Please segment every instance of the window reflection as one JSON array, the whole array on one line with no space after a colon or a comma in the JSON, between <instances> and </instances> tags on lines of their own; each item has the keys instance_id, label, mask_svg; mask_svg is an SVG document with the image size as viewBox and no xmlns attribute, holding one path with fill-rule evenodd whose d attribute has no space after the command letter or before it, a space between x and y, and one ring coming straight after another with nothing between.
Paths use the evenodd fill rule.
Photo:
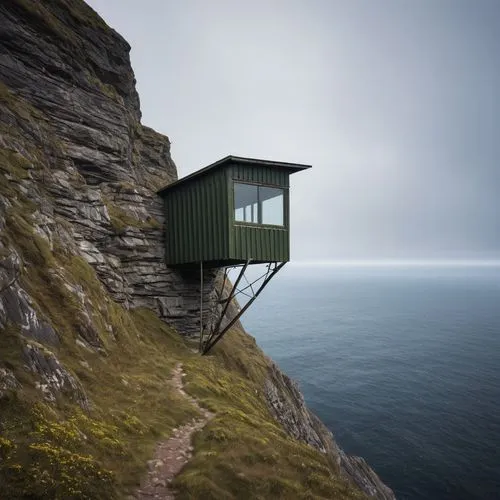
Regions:
<instances>
[{"instance_id":1,"label":"window reflection","mask_svg":"<svg viewBox=\"0 0 500 500\"><path fill-rule=\"evenodd\" d=\"M234 185L235 213L235 221L258 223L258 186L248 184L236 183Z\"/></svg>"},{"instance_id":2,"label":"window reflection","mask_svg":"<svg viewBox=\"0 0 500 500\"><path fill-rule=\"evenodd\" d=\"M284 203L283 189L268 187L261 186L259 189L259 198L261 209L261 224L284 225L284 215L283 211Z\"/></svg>"},{"instance_id":3,"label":"window reflection","mask_svg":"<svg viewBox=\"0 0 500 500\"><path fill-rule=\"evenodd\" d=\"M284 190L279 188L240 183L234 182L234 196L235 220L239 222L244 222L277 225L284 225Z\"/></svg>"}]
</instances>

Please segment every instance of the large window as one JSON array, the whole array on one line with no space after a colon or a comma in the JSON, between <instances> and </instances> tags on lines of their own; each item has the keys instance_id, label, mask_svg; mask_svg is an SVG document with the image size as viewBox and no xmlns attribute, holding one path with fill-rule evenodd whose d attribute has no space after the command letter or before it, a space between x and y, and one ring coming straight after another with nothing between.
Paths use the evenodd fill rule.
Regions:
<instances>
[{"instance_id":1,"label":"large window","mask_svg":"<svg viewBox=\"0 0 500 500\"><path fill-rule=\"evenodd\" d=\"M275 225L284 225L284 190L279 188L234 182L234 189L235 221L244 222Z\"/></svg>"}]
</instances>

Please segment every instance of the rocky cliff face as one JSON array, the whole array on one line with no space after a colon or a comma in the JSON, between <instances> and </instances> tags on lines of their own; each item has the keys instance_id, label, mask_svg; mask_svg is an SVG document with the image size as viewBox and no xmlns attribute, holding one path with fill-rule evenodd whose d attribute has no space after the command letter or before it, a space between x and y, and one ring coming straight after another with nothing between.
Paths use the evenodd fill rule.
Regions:
<instances>
[{"instance_id":1,"label":"rocky cliff face","mask_svg":"<svg viewBox=\"0 0 500 500\"><path fill-rule=\"evenodd\" d=\"M71 343L106 357L110 343L116 341L119 330L112 315L115 303L127 310L147 308L186 336L198 331L199 277L170 269L164 264L163 216L161 200L154 194L158 188L177 179L168 138L140 124L139 100L128 55L130 47L122 37L107 26L85 3L75 0L55 0L51 3L28 0L14 0L0 4L0 246L0 327L3 335L14 328L21 339L25 370L36 375L35 387L46 401L57 402L62 395L87 411L92 405L81 379L61 362L53 352ZM265 391L272 412L290 435L333 457L342 472L365 492L379 498L394 498L391 492L361 459L347 457L336 445L327 429L308 411L296 386L273 365L269 370ZM24 382L0 353L0 398L21 388ZM103 302L89 294L77 277L97 288L104 286ZM207 275L205 280L207 301L215 275ZM94 269L100 283L94 283L87 269ZM53 313L58 302L61 318ZM74 268L79 261L85 272Z\"/></svg>"},{"instance_id":2,"label":"rocky cliff face","mask_svg":"<svg viewBox=\"0 0 500 500\"><path fill-rule=\"evenodd\" d=\"M194 285L200 279L182 275L164 265L163 222L162 203L155 190L177 179L176 168L170 156L170 143L168 138L140 124L139 102L128 54L130 47L122 37L112 30L82 2L59 1L48 4L26 0L4 4L0 11L0 75L3 83L16 98L21 98L39 113L30 120L18 119L4 105L1 118L4 125L3 147L17 146L18 154L34 166L24 184L30 188L30 200L36 204L37 232L51 242L55 231L93 266L114 299L131 307L144 306L155 310L159 316L186 331L198 329L195 321L199 299ZM22 139L44 152L33 159L22 146ZM67 222L63 230L60 221Z\"/></svg>"}]
</instances>

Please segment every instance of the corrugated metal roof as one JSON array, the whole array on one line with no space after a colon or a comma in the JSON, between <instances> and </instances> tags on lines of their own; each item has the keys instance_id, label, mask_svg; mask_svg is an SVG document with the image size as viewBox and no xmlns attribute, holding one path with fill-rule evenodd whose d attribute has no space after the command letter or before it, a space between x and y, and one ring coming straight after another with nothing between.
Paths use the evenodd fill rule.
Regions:
<instances>
[{"instance_id":1,"label":"corrugated metal roof","mask_svg":"<svg viewBox=\"0 0 500 500\"><path fill-rule=\"evenodd\" d=\"M223 168L232 163L237 163L252 167L253 166L285 169L292 173L310 168L311 168L311 165L283 162L268 160L239 157L230 155L210 165L184 177L158 190L157 193L161 195L168 190L190 181L218 168Z\"/></svg>"}]
</instances>

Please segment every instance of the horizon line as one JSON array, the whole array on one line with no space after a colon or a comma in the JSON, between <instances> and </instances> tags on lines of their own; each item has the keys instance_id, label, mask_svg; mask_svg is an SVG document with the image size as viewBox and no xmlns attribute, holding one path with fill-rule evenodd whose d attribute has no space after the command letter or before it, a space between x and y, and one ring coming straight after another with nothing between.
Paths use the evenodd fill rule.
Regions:
<instances>
[{"instance_id":1,"label":"horizon line","mask_svg":"<svg viewBox=\"0 0 500 500\"><path fill-rule=\"evenodd\" d=\"M307 267L323 266L328 267L500 267L500 259L333 259L329 260L303 261L294 260L288 264Z\"/></svg>"}]
</instances>

